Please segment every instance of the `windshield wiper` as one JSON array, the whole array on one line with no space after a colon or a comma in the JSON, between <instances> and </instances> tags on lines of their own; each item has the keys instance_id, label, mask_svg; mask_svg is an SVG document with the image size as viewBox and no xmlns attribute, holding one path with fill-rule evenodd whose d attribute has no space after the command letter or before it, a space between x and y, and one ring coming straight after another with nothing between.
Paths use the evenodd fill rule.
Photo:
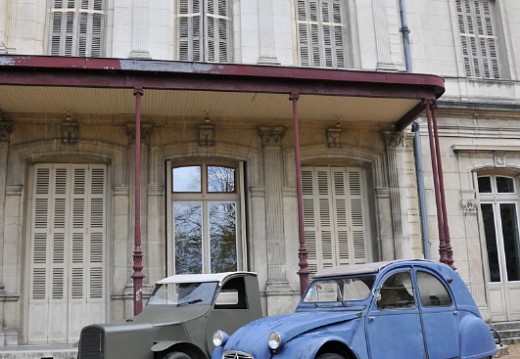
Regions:
<instances>
[{"instance_id":1,"label":"windshield wiper","mask_svg":"<svg viewBox=\"0 0 520 359\"><path fill-rule=\"evenodd\" d=\"M177 307L185 305L188 305L198 303L204 301L201 299L193 299L195 300L191 300L186 302L182 302L177 304Z\"/></svg>"}]
</instances>

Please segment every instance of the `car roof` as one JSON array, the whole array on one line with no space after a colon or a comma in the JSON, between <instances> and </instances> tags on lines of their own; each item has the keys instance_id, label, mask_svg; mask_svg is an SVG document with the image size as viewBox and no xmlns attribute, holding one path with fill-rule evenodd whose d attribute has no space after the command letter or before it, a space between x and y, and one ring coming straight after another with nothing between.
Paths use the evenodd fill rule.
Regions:
<instances>
[{"instance_id":1,"label":"car roof","mask_svg":"<svg viewBox=\"0 0 520 359\"><path fill-rule=\"evenodd\" d=\"M414 260L399 260L383 261L360 264L348 265L344 265L328 268L322 270L317 272L313 278L326 277L348 275L365 274L376 273L388 265L400 263L402 264L409 263L430 263L433 261L416 259Z\"/></svg>"},{"instance_id":2,"label":"car roof","mask_svg":"<svg viewBox=\"0 0 520 359\"><path fill-rule=\"evenodd\" d=\"M216 282L221 283L228 278L235 276L257 276L258 273L241 271L235 272L225 272L221 273L201 274L183 274L170 276L158 281L157 284L164 284L187 283L197 283Z\"/></svg>"}]
</instances>

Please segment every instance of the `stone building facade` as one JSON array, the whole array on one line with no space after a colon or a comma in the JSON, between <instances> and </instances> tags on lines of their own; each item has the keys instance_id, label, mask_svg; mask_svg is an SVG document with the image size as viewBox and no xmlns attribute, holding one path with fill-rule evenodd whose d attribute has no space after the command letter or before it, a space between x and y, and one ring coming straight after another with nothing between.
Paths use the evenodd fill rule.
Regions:
<instances>
[{"instance_id":1,"label":"stone building facade","mask_svg":"<svg viewBox=\"0 0 520 359\"><path fill-rule=\"evenodd\" d=\"M139 192L145 292L149 292L156 280L171 274L251 269L259 274L266 315L290 311L299 297L299 229L296 152L301 156L303 223L310 272L329 266L399 258L439 258L440 234L428 123L423 100L435 100L449 236L455 265L489 321L519 320L520 258L518 223L518 73L520 4L513 0L153 0L24 1L0 0L0 317L0 344L74 343L82 326L95 321L120 320L132 316L132 282L134 245L135 195ZM143 84L142 106L140 192L135 191L136 101L132 81ZM295 132L292 93L302 91L297 106L300 130ZM418 132L411 132L411 121L416 118ZM417 178L424 180L424 191L418 190Z\"/></svg>"}]
</instances>

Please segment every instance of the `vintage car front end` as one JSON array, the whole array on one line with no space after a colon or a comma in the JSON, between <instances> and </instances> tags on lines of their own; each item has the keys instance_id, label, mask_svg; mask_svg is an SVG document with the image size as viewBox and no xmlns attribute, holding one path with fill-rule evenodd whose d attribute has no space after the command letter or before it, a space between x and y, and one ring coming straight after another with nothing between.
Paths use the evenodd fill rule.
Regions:
<instances>
[{"instance_id":1,"label":"vintage car front end","mask_svg":"<svg viewBox=\"0 0 520 359\"><path fill-rule=\"evenodd\" d=\"M352 354L352 347L356 346L358 342L363 342L363 338L358 338L358 333L364 333L357 328L362 325L360 312L325 312L319 313L301 312L259 319L241 328L230 337L217 332L215 340L216 348L213 353L212 359L224 359L283 358L287 357L294 358L314 358L327 342L334 342L337 348L346 354Z\"/></svg>"}]
</instances>

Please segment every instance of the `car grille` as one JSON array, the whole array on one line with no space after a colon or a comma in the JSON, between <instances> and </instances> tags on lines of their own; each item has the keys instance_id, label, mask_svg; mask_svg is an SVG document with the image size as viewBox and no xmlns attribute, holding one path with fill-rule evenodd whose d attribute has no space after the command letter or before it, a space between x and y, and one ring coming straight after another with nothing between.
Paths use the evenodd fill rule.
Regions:
<instances>
[{"instance_id":1,"label":"car grille","mask_svg":"<svg viewBox=\"0 0 520 359\"><path fill-rule=\"evenodd\" d=\"M224 351L223 359L254 359L254 356L250 354L238 351L226 351L225 353Z\"/></svg>"},{"instance_id":2,"label":"car grille","mask_svg":"<svg viewBox=\"0 0 520 359\"><path fill-rule=\"evenodd\" d=\"M95 327L86 327L81 331L81 335L80 340L78 351L78 359L105 359L104 350L104 332L101 328Z\"/></svg>"}]
</instances>

